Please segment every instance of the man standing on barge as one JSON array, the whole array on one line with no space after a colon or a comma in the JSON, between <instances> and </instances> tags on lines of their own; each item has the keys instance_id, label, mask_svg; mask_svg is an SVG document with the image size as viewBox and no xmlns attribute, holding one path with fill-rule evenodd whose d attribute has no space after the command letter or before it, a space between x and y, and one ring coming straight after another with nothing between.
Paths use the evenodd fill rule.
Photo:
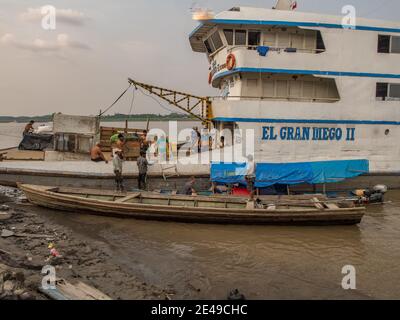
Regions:
<instances>
[{"instance_id":1,"label":"man standing on barge","mask_svg":"<svg viewBox=\"0 0 400 320\"><path fill-rule=\"evenodd\" d=\"M138 189L141 190L145 190L146 188L147 180L147 176L148 166L150 165L146 158L146 153L142 150L140 153L140 155L137 160L138 172L139 172L138 179Z\"/></svg>"},{"instance_id":2,"label":"man standing on barge","mask_svg":"<svg viewBox=\"0 0 400 320\"><path fill-rule=\"evenodd\" d=\"M255 164L254 159L252 155L248 155L247 157L248 163L247 161L247 166L245 178L247 183L247 188L250 194L250 201L253 201L254 199L254 193L255 173Z\"/></svg>"}]
</instances>

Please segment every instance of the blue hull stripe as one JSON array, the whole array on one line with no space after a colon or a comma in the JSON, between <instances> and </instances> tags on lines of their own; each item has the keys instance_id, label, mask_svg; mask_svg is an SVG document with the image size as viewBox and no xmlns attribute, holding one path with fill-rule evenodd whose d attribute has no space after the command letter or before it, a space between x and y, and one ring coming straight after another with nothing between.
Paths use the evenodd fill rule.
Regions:
<instances>
[{"instance_id":1,"label":"blue hull stripe","mask_svg":"<svg viewBox=\"0 0 400 320\"><path fill-rule=\"evenodd\" d=\"M256 25L272 25L287 26L310 27L315 27L337 29L346 29L340 24L321 23L315 22L304 22L282 21L256 20L247 20L225 19L212 19L207 22L218 24L233 24ZM379 27L367 26L355 26L354 30L366 31L387 32L400 33L400 28Z\"/></svg>"},{"instance_id":2,"label":"blue hull stripe","mask_svg":"<svg viewBox=\"0 0 400 320\"><path fill-rule=\"evenodd\" d=\"M381 78L396 79L400 79L400 74L392 74L370 73L349 72L337 71L331 71L309 70L301 70L285 69L263 68L256 68L240 67L234 69L230 71L226 71L219 73L215 75L213 80L223 77L228 76L232 74L240 72L259 73L275 73L311 75L348 76L346 77L358 77Z\"/></svg>"},{"instance_id":3,"label":"blue hull stripe","mask_svg":"<svg viewBox=\"0 0 400 320\"><path fill-rule=\"evenodd\" d=\"M262 123L279 123L302 124L334 124L355 125L400 125L400 121L392 121L370 120L336 120L314 119L280 119L258 118L233 118L221 117L213 118L213 121L234 122L239 122Z\"/></svg>"}]
</instances>

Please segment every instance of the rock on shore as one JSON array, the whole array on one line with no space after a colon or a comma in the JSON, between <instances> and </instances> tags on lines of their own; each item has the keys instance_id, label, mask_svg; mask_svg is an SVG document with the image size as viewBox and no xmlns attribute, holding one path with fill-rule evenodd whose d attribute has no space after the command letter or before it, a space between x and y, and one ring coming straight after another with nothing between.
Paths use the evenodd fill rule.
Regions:
<instances>
[{"instance_id":1,"label":"rock on shore","mask_svg":"<svg viewBox=\"0 0 400 320\"><path fill-rule=\"evenodd\" d=\"M58 225L40 214L40 209L22 201L23 195L16 189L0 187L0 205L8 206L3 208L7 214L0 215L0 299L47 299L38 290L42 280L42 268L47 265L55 267L57 278L62 278L71 282L79 280L103 292L114 299L169 299L174 293L151 285L131 274L115 263L102 242L87 238L83 235L73 232L64 226ZM53 247L57 251L50 251Z\"/></svg>"}]
</instances>

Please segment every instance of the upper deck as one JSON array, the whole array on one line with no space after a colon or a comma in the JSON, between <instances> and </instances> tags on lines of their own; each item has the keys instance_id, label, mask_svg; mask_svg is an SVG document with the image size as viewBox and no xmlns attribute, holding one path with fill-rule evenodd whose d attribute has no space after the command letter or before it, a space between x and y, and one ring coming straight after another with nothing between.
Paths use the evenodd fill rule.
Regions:
<instances>
[{"instance_id":1,"label":"upper deck","mask_svg":"<svg viewBox=\"0 0 400 320\"><path fill-rule=\"evenodd\" d=\"M212 86L220 87L220 80L234 73L269 73L311 75L319 77L371 77L379 79L400 79L400 24L396 22L380 21L357 18L355 29L347 29L342 26L342 16L331 16L299 12L242 7L224 11L211 20L204 21L189 35L193 51L207 53L211 66ZM231 70L226 69L226 56L231 53L235 54L236 60L235 67ZM260 47L267 47L269 51L265 56L255 50Z\"/></svg>"}]
</instances>

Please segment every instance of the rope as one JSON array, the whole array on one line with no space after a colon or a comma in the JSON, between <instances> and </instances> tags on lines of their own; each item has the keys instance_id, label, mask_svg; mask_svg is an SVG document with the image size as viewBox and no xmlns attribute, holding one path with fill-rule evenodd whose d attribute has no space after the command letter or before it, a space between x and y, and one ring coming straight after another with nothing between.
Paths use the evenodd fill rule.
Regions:
<instances>
[{"instance_id":1,"label":"rope","mask_svg":"<svg viewBox=\"0 0 400 320\"><path fill-rule=\"evenodd\" d=\"M128 115L128 120L129 120L133 107L134 102L135 98L135 89L133 89L133 94L131 102L130 109Z\"/></svg>"},{"instance_id":2,"label":"rope","mask_svg":"<svg viewBox=\"0 0 400 320\"><path fill-rule=\"evenodd\" d=\"M132 93L133 91L133 93L131 102L129 112L127 116L127 121L128 123L132 112L132 111L135 98L135 89L134 87Z\"/></svg>"},{"instance_id":3,"label":"rope","mask_svg":"<svg viewBox=\"0 0 400 320\"><path fill-rule=\"evenodd\" d=\"M124 91L123 92L107 109L99 114L99 116L101 116L111 109L124 95L128 90L131 86L131 84L129 84L128 88Z\"/></svg>"}]
</instances>

